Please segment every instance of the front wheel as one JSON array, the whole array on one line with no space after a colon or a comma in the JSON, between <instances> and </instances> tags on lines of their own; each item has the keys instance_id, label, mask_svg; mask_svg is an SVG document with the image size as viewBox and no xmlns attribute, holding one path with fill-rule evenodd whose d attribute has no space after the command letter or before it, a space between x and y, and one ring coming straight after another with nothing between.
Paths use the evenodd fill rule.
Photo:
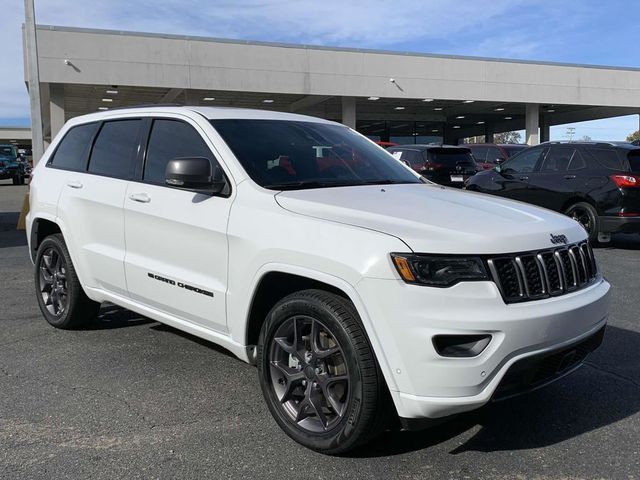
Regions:
<instances>
[{"instance_id":1,"label":"front wheel","mask_svg":"<svg viewBox=\"0 0 640 480\"><path fill-rule=\"evenodd\" d=\"M258 346L258 364L260 384L267 404L275 420L287 435L306 447L328 454L339 454L353 449L373 439L385 426L388 393L368 339L355 309L349 301L337 295L319 290L306 290L289 295L276 304L269 314L262 328Z\"/></svg>"},{"instance_id":2,"label":"front wheel","mask_svg":"<svg viewBox=\"0 0 640 480\"><path fill-rule=\"evenodd\" d=\"M596 244L598 240L599 224L597 212L591 204L584 202L579 202L572 205L565 211L565 214L580 223L587 232L590 243Z\"/></svg>"},{"instance_id":3,"label":"front wheel","mask_svg":"<svg viewBox=\"0 0 640 480\"><path fill-rule=\"evenodd\" d=\"M44 317L52 326L62 329L69 329L76 328L93 320L97 315L100 304L89 299L84 292L77 275L64 240L61 234L54 234L44 239L38 248L35 264L35 279L37 300Z\"/></svg>"}]
</instances>

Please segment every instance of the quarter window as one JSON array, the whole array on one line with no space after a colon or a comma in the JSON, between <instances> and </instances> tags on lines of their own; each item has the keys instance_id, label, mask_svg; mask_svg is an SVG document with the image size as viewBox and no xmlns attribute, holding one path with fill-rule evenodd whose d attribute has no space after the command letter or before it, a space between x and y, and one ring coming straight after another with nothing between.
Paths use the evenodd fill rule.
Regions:
<instances>
[{"instance_id":1,"label":"quarter window","mask_svg":"<svg viewBox=\"0 0 640 480\"><path fill-rule=\"evenodd\" d=\"M87 157L91 144L92 140L100 123L90 123L77 126L70 129L58 145L49 163L58 168L69 170L80 171L86 170Z\"/></svg>"},{"instance_id":2,"label":"quarter window","mask_svg":"<svg viewBox=\"0 0 640 480\"><path fill-rule=\"evenodd\" d=\"M145 167L143 178L145 182L160 184L164 184L166 165L171 159L182 157L201 157L208 158L213 164L214 160L212 153L198 132L191 126L181 121L180 120L154 120L148 144Z\"/></svg>"},{"instance_id":3,"label":"quarter window","mask_svg":"<svg viewBox=\"0 0 640 480\"><path fill-rule=\"evenodd\" d=\"M94 144L89 163L89 172L122 179L130 179L133 172L134 162L137 151L141 119L127 120L109 121L104 123Z\"/></svg>"},{"instance_id":4,"label":"quarter window","mask_svg":"<svg viewBox=\"0 0 640 480\"><path fill-rule=\"evenodd\" d=\"M614 170L618 170L627 171L628 169L626 163L623 158L620 157L614 149L596 148L589 148L588 150L596 159L603 167Z\"/></svg>"}]
</instances>

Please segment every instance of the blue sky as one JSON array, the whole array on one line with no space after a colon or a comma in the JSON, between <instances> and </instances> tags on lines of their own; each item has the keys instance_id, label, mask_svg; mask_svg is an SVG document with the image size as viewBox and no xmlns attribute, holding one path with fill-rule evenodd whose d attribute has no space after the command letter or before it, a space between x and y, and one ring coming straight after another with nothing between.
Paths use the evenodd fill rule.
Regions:
<instances>
[{"instance_id":1,"label":"blue sky","mask_svg":"<svg viewBox=\"0 0 640 480\"><path fill-rule=\"evenodd\" d=\"M35 0L38 23L71 26L224 37L231 38L435 53L634 67L640 67L640 0L579 0L571 2L552 0L380 0L324 1L292 0L211 0L207 2L188 0ZM23 2L18 0L0 0L3 13L3 28L0 32L0 52L6 68L0 82L0 125L28 125L29 106L22 73L21 24L23 20ZM629 133L638 129L638 115L575 125L577 138L587 135L595 139L623 139ZM562 138L566 127L554 127L551 137Z\"/></svg>"}]
</instances>

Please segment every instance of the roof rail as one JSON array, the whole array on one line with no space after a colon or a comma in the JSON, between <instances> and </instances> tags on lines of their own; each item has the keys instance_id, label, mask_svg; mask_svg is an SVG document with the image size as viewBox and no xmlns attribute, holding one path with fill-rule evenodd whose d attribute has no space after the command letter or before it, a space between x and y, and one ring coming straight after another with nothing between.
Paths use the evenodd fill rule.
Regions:
<instances>
[{"instance_id":1,"label":"roof rail","mask_svg":"<svg viewBox=\"0 0 640 480\"><path fill-rule=\"evenodd\" d=\"M579 144L598 145L615 146L627 143L629 142L611 141L598 141L590 140L586 141L582 140L571 140L573 141L565 140L556 140L543 142L542 141L541 145L565 144Z\"/></svg>"},{"instance_id":2,"label":"roof rail","mask_svg":"<svg viewBox=\"0 0 640 480\"><path fill-rule=\"evenodd\" d=\"M138 108L161 107L181 107L186 105L179 103L149 103L147 104L139 104L127 106L110 107L109 110L135 109Z\"/></svg>"}]
</instances>

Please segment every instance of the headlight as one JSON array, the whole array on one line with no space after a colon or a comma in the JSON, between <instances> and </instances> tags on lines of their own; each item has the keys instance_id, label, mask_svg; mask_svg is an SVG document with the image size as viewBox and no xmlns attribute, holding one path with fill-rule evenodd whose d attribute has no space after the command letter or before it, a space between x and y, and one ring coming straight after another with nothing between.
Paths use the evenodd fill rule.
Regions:
<instances>
[{"instance_id":1,"label":"headlight","mask_svg":"<svg viewBox=\"0 0 640 480\"><path fill-rule=\"evenodd\" d=\"M482 260L477 257L448 256L413 254L392 253L391 256L394 264L403 280L408 283L439 287L448 287L463 281L477 281L490 279Z\"/></svg>"}]
</instances>

